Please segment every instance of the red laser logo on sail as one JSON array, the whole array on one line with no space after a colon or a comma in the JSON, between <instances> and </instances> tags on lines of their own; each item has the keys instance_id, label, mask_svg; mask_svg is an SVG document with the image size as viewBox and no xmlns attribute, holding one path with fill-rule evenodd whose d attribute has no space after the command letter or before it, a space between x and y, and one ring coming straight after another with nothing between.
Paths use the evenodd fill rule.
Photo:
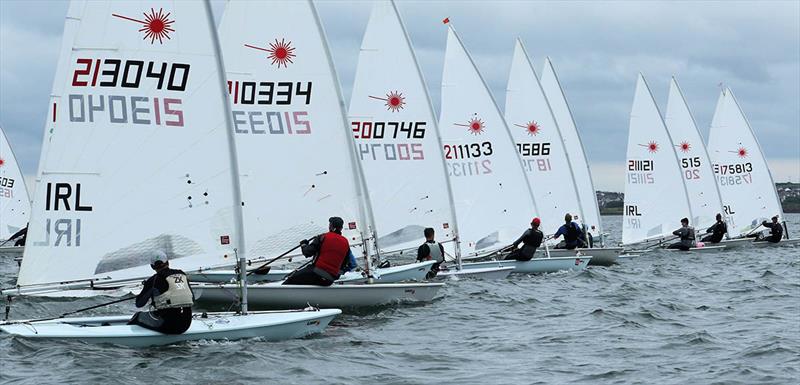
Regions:
<instances>
[{"instance_id":1,"label":"red laser logo on sail","mask_svg":"<svg viewBox=\"0 0 800 385\"><path fill-rule=\"evenodd\" d=\"M1 167L5 164L5 160L1 158L0 159L0 167Z\"/></svg>"},{"instance_id":2,"label":"red laser logo on sail","mask_svg":"<svg viewBox=\"0 0 800 385\"><path fill-rule=\"evenodd\" d=\"M146 33L143 39L144 40L150 39L152 45L157 39L161 45L164 39L171 39L168 33L176 31L171 27L175 20L169 20L170 12L164 13L162 8L160 8L157 14L153 8L151 8L151 14L143 13L145 20L143 21L117 14L112 14L112 16L126 20L136 22L141 24L144 26L138 31Z\"/></svg>"},{"instance_id":3,"label":"red laser logo on sail","mask_svg":"<svg viewBox=\"0 0 800 385\"><path fill-rule=\"evenodd\" d=\"M745 147L741 147L736 151L732 151L730 152L735 153L741 158L745 158L748 156L748 152L746 148Z\"/></svg>"},{"instance_id":4,"label":"red laser logo on sail","mask_svg":"<svg viewBox=\"0 0 800 385\"><path fill-rule=\"evenodd\" d=\"M483 121L479 118L478 118L476 113L476 116L469 120L467 124L453 123L457 126L468 127L470 133L474 135L478 135L484 132L485 126Z\"/></svg>"},{"instance_id":5,"label":"red laser logo on sail","mask_svg":"<svg viewBox=\"0 0 800 385\"><path fill-rule=\"evenodd\" d=\"M368 96L371 98L384 101L386 102L387 110L394 112L396 112L403 108L406 103L403 94L397 91L393 91L386 94L385 99L384 97Z\"/></svg>"},{"instance_id":6,"label":"red laser logo on sail","mask_svg":"<svg viewBox=\"0 0 800 385\"><path fill-rule=\"evenodd\" d=\"M534 121L530 121L525 125L515 124L515 126L520 127L526 129L528 135L535 136L539 133L541 129L538 123Z\"/></svg>"},{"instance_id":7,"label":"red laser logo on sail","mask_svg":"<svg viewBox=\"0 0 800 385\"><path fill-rule=\"evenodd\" d=\"M273 65L277 64L277 68L283 67L287 68L288 64L293 63L292 58L296 57L294 52L295 48L291 46L291 41L286 41L282 38L279 42L276 38L273 43L270 43L269 48L264 48L248 44L244 44L244 46L250 48L267 52L269 53L268 57Z\"/></svg>"},{"instance_id":8,"label":"red laser logo on sail","mask_svg":"<svg viewBox=\"0 0 800 385\"><path fill-rule=\"evenodd\" d=\"M658 151L659 147L656 141L651 141L647 144L639 144L639 146L646 147L647 147L649 152L652 153L654 153Z\"/></svg>"},{"instance_id":9,"label":"red laser logo on sail","mask_svg":"<svg viewBox=\"0 0 800 385\"><path fill-rule=\"evenodd\" d=\"M690 143L687 141L683 141L679 146L680 150L685 153L687 153L690 151L691 147Z\"/></svg>"}]
</instances>

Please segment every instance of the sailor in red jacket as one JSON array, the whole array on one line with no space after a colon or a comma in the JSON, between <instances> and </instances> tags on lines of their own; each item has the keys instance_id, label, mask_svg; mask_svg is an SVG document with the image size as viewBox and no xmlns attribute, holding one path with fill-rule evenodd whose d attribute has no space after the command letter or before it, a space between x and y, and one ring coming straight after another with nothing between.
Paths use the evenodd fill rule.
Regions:
<instances>
[{"instance_id":1,"label":"sailor in red jacket","mask_svg":"<svg viewBox=\"0 0 800 385\"><path fill-rule=\"evenodd\" d=\"M293 273L284 281L283 285L307 285L330 286L338 279L342 271L346 270L349 261L348 256L351 252L348 240L341 234L344 222L341 217L330 217L329 222L329 232L315 237L309 241L305 240L301 241L301 249L304 256L314 258L309 265Z\"/></svg>"}]
</instances>

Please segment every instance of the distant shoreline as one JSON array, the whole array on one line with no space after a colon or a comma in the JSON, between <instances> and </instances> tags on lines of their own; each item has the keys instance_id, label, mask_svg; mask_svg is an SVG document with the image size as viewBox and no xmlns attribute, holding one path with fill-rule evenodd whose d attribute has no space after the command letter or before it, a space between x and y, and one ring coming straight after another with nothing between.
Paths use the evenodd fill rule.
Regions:
<instances>
[{"instance_id":1,"label":"distant shoreline","mask_svg":"<svg viewBox=\"0 0 800 385\"><path fill-rule=\"evenodd\" d=\"M784 213L800 213L800 183L780 182L775 184L775 186L781 201L782 209ZM622 215L624 203L624 194L619 192L601 191L596 191L597 199L601 215Z\"/></svg>"}]
</instances>

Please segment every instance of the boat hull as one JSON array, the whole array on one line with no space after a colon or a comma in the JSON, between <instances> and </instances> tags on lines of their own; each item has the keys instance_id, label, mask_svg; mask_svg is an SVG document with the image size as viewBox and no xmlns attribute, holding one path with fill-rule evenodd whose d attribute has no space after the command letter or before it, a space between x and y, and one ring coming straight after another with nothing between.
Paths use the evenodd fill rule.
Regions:
<instances>
[{"instance_id":1,"label":"boat hull","mask_svg":"<svg viewBox=\"0 0 800 385\"><path fill-rule=\"evenodd\" d=\"M591 255L591 259L588 265L606 266L610 266L616 263L618 256L623 253L623 248L619 247L611 247L607 248L594 248L566 250L567 249L549 249L550 257L572 257L579 256L576 254L580 252L580 256L587 255ZM546 254L545 250L538 248L534 258L545 258Z\"/></svg>"},{"instance_id":2,"label":"boat hull","mask_svg":"<svg viewBox=\"0 0 800 385\"><path fill-rule=\"evenodd\" d=\"M428 302L434 299L439 290L445 284L439 283L404 283L386 284L348 285L338 284L327 287L304 285L282 285L278 283L248 285L248 303L250 307L262 309L288 309L308 306L344 308L359 308L401 303ZM193 289L198 304L225 306L238 301L239 293L237 285L233 284L194 284Z\"/></svg>"},{"instance_id":3,"label":"boat hull","mask_svg":"<svg viewBox=\"0 0 800 385\"><path fill-rule=\"evenodd\" d=\"M276 341L302 337L320 332L342 311L338 309L312 310L277 312L254 312L245 316L228 313L209 313L205 319L196 314L190 327L185 333L178 335L168 335L149 330L136 325L126 325L131 316L117 316L66 318L56 320L21 323L0 323L0 330L22 338L77 340L92 343L106 343L137 347L172 344L185 341L202 340L230 340L259 337L272 341Z\"/></svg>"},{"instance_id":4,"label":"boat hull","mask_svg":"<svg viewBox=\"0 0 800 385\"><path fill-rule=\"evenodd\" d=\"M461 266L465 269L495 267L514 267L513 273L524 273L533 274L550 273L565 270L584 270L593 256L582 256L576 257L572 257L535 258L527 261L504 260L468 263Z\"/></svg>"},{"instance_id":5,"label":"boat hull","mask_svg":"<svg viewBox=\"0 0 800 385\"><path fill-rule=\"evenodd\" d=\"M669 252L686 253L709 253L718 252L726 249L726 246L705 246L703 247L690 248L689 250L671 249L663 249Z\"/></svg>"},{"instance_id":6,"label":"boat hull","mask_svg":"<svg viewBox=\"0 0 800 385\"><path fill-rule=\"evenodd\" d=\"M800 244L800 239L783 239L777 243L762 241L757 242L753 242L753 246L758 247L781 247L785 246L792 247L796 246Z\"/></svg>"},{"instance_id":7,"label":"boat hull","mask_svg":"<svg viewBox=\"0 0 800 385\"><path fill-rule=\"evenodd\" d=\"M425 262L394 266L386 268L379 268L375 269L373 282L384 283L393 283L407 281L424 281L426 275L430 270L435 261L425 261ZM191 282L225 283L234 281L238 278L236 272L232 270L213 270L200 273L190 274L189 278ZM248 276L248 282L252 283L281 281L294 270L271 270L265 274L252 274ZM354 271L343 274L336 283L364 283L368 280L359 272Z\"/></svg>"},{"instance_id":8,"label":"boat hull","mask_svg":"<svg viewBox=\"0 0 800 385\"><path fill-rule=\"evenodd\" d=\"M494 280L505 279L516 268L509 266L504 267L493 267L477 268L457 270L455 269L437 272L437 278L452 278L456 277L461 278L471 278L489 280Z\"/></svg>"}]
</instances>

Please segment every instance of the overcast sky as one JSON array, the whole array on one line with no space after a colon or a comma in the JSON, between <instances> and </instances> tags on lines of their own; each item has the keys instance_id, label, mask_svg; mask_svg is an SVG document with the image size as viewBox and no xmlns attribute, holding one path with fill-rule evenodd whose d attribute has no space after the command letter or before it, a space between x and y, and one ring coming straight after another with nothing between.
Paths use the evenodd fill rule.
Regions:
<instances>
[{"instance_id":1,"label":"overcast sky","mask_svg":"<svg viewBox=\"0 0 800 385\"><path fill-rule=\"evenodd\" d=\"M750 121L770 163L776 181L800 181L800 1L678 2L643 2L402 1L397 3L418 55L433 100L438 109L446 30L440 20L449 16L502 107L515 36L521 36L539 71L546 55L552 57L576 120L598 189L622 191L628 122L637 73L644 73L663 112L665 107L669 78L676 75L703 135L707 134L721 82L731 87ZM0 121L10 140L26 175L35 174L67 5L66 1L2 0L0 4ZM318 1L318 6L345 95L348 102L359 48L370 10L369 1ZM213 0L215 15L218 21L225 3Z\"/></svg>"}]
</instances>

